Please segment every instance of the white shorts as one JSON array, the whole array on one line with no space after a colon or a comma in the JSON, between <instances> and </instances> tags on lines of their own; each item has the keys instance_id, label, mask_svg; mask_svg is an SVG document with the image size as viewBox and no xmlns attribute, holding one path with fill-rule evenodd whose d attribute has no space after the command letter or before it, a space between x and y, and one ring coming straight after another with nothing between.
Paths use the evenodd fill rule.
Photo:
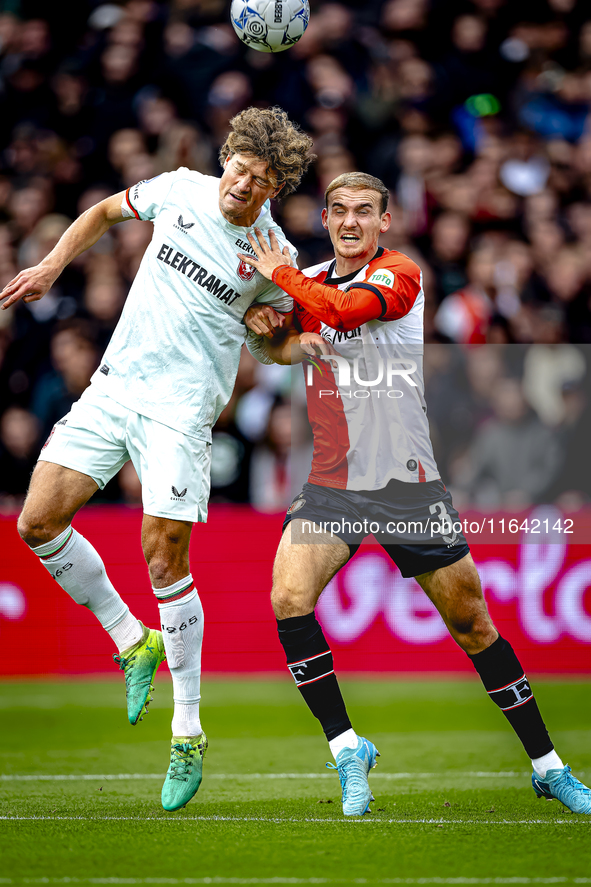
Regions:
<instances>
[{"instance_id":1,"label":"white shorts","mask_svg":"<svg viewBox=\"0 0 591 887\"><path fill-rule=\"evenodd\" d=\"M143 511L148 515L192 522L206 522L210 487L211 443L189 436L123 406L91 385L74 405L69 413L55 425L41 451L39 460L58 464L90 476L101 490L128 460L132 461L142 485Z\"/></svg>"}]
</instances>

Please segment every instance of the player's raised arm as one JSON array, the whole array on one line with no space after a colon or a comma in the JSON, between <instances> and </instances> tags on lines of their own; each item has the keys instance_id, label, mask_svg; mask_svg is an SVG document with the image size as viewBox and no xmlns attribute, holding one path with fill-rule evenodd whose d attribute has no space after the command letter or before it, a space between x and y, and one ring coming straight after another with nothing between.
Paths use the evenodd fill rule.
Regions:
<instances>
[{"instance_id":1,"label":"player's raised arm","mask_svg":"<svg viewBox=\"0 0 591 887\"><path fill-rule=\"evenodd\" d=\"M12 280L8 283L0 295L0 300L5 300L2 306L3 311L21 299L25 302L32 302L40 299L47 293L66 266L75 258L96 243L111 226L129 217L122 212L122 202L125 192L120 192L100 202L87 210L73 222L60 239L52 251L37 265L23 270Z\"/></svg>"},{"instance_id":2,"label":"player's raised arm","mask_svg":"<svg viewBox=\"0 0 591 887\"><path fill-rule=\"evenodd\" d=\"M274 282L318 319L334 329L345 331L353 330L369 320L384 319L392 320L407 314L413 304L420 289L420 279L415 280L405 273L397 273L394 288L374 282L355 282L345 290L324 285L305 275L287 261L273 232L270 232L270 244L266 241L261 232L255 228L256 238L251 234L247 235L256 256L240 254L240 258L256 267L261 274Z\"/></svg>"}]
</instances>

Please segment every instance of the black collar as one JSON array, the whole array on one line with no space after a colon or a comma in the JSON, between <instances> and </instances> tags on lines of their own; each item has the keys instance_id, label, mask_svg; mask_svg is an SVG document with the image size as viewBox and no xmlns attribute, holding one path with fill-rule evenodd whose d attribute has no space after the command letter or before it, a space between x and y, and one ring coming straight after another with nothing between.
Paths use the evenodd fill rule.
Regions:
<instances>
[{"instance_id":1,"label":"black collar","mask_svg":"<svg viewBox=\"0 0 591 887\"><path fill-rule=\"evenodd\" d=\"M327 276L323 282L326 285L337 285L348 282L354 279L361 269L359 269L349 274L342 277L333 277L336 265L336 258L331 263L328 270ZM384 247L378 247L376 253L370 261L371 262L378 258L380 258L384 252Z\"/></svg>"}]
</instances>

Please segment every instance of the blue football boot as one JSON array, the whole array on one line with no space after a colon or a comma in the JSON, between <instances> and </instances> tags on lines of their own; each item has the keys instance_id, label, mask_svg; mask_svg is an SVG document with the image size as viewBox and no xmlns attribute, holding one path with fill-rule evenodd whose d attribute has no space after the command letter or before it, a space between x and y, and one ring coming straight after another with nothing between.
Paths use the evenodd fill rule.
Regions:
<instances>
[{"instance_id":1,"label":"blue football boot","mask_svg":"<svg viewBox=\"0 0 591 887\"><path fill-rule=\"evenodd\" d=\"M541 779L534 771L532 775L532 786L538 798L544 797L549 800L556 798L566 807L573 812L591 815L591 790L572 775L571 769L568 765L561 769L554 769L548 770L545 779Z\"/></svg>"},{"instance_id":2,"label":"blue football boot","mask_svg":"<svg viewBox=\"0 0 591 887\"><path fill-rule=\"evenodd\" d=\"M337 770L342 788L342 802L344 816L362 816L368 811L370 802L374 800L368 782L369 771L376 766L379 753L373 743L360 736L356 748L343 748L336 757L336 766L331 763L326 763L327 768Z\"/></svg>"}]
</instances>

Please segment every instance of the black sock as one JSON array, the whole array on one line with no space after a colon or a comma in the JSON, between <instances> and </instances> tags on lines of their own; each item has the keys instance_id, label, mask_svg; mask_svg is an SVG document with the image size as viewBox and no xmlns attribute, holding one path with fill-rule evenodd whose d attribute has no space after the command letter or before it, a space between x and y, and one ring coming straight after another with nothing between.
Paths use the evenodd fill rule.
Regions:
<instances>
[{"instance_id":1,"label":"black sock","mask_svg":"<svg viewBox=\"0 0 591 887\"><path fill-rule=\"evenodd\" d=\"M328 740L333 739L352 727L347 712L333 668L333 658L328 644L313 612L304 616L293 617L277 621L279 639L285 651L288 667L302 696L313 714L319 721Z\"/></svg>"},{"instance_id":2,"label":"black sock","mask_svg":"<svg viewBox=\"0 0 591 887\"><path fill-rule=\"evenodd\" d=\"M523 669L510 643L500 636L493 644L482 652L470 657L490 697L501 709L522 743L528 756L533 760L550 752L554 748Z\"/></svg>"}]
</instances>

